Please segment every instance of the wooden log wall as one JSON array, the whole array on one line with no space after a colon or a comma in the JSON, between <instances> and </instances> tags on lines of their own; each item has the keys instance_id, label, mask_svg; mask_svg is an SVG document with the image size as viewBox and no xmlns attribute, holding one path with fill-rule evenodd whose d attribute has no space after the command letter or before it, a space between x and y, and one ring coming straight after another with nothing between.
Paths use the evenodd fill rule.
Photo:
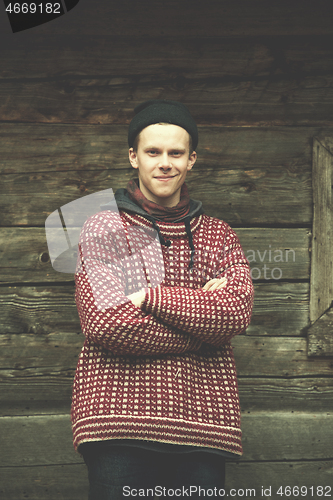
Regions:
<instances>
[{"instance_id":1,"label":"wooden log wall","mask_svg":"<svg viewBox=\"0 0 333 500\"><path fill-rule=\"evenodd\" d=\"M27 32L11 34L5 18L1 19L0 54L0 281L0 426L3 446L0 461L0 497L8 500L87 499L87 476L81 457L72 450L69 415L72 380L83 339L74 302L73 276L57 273L51 267L43 226L48 215L67 202L103 189L124 187L134 174L127 160L127 128L135 105L149 98L169 98L185 102L199 125L198 163L187 178L191 196L202 200L207 214L223 218L236 229L252 266L256 294L253 320L246 333L233 340L239 378L245 453L239 463L227 463L227 487L239 490L237 498L245 498L246 489L255 488L257 498L289 499L287 486L302 488L302 498L310 499L333 495L332 413L333 409L333 358L307 357L307 340L313 206L312 189L312 146L314 137L333 137L333 51L332 2L313 0L268 2L260 0L230 2L226 0L150 2L90 2L82 0L77 7L63 17ZM281 485L286 496L276 494Z\"/></svg>"}]
</instances>

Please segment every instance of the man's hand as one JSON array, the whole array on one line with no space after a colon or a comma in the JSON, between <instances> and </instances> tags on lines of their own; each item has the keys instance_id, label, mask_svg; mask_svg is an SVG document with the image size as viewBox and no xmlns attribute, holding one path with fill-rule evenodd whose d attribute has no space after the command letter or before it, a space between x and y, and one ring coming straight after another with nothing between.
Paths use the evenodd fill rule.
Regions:
<instances>
[{"instance_id":1,"label":"man's hand","mask_svg":"<svg viewBox=\"0 0 333 500\"><path fill-rule=\"evenodd\" d=\"M146 295L146 291L144 288L138 292L136 292L127 296L128 299L136 306L140 308L144 301L145 295Z\"/></svg>"},{"instance_id":2,"label":"man's hand","mask_svg":"<svg viewBox=\"0 0 333 500\"><path fill-rule=\"evenodd\" d=\"M227 279L223 277L224 278L215 278L210 280L201 288L206 291L214 291L222 288L226 286L227 282ZM146 293L146 291L144 288L138 292L136 292L127 296L128 299L136 306L140 308L141 308L142 305L144 301Z\"/></svg>"},{"instance_id":3,"label":"man's hand","mask_svg":"<svg viewBox=\"0 0 333 500\"><path fill-rule=\"evenodd\" d=\"M210 280L206 283L202 289L208 291L212 291L220 289L226 286L227 283L227 279L223 277L224 278L215 278Z\"/></svg>"}]
</instances>

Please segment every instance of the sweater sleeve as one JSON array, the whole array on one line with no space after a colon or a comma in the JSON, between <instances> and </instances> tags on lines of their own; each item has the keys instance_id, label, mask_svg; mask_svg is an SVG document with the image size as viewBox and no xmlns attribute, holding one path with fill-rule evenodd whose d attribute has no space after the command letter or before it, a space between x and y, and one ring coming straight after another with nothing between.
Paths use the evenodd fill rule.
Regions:
<instances>
[{"instance_id":1,"label":"sweater sleeve","mask_svg":"<svg viewBox=\"0 0 333 500\"><path fill-rule=\"evenodd\" d=\"M224 288L213 291L206 291L201 288L195 289L179 287L167 287L159 286L150 290L145 299L142 309L170 326L177 328L209 344L218 347L229 341L233 336L243 332L249 325L252 313L254 292L250 272L250 267L242 249L236 233L230 228L225 238L225 243L220 255L219 263L216 274L218 278L227 277L227 284Z\"/></svg>"},{"instance_id":2,"label":"sweater sleeve","mask_svg":"<svg viewBox=\"0 0 333 500\"><path fill-rule=\"evenodd\" d=\"M117 237L111 238L106 224L101 223L98 216L94 216L85 224L80 237L78 263L75 278L76 289L75 297L82 330L85 336L90 340L117 355L157 355L171 353L173 354L199 350L202 341L171 325L164 324L163 321L135 306L126 296L128 292L128 281L125 277L123 269L126 264L126 259L119 259L122 250L118 247L118 251L116 256L114 242ZM130 266L141 272L140 262L135 263Z\"/></svg>"}]
</instances>

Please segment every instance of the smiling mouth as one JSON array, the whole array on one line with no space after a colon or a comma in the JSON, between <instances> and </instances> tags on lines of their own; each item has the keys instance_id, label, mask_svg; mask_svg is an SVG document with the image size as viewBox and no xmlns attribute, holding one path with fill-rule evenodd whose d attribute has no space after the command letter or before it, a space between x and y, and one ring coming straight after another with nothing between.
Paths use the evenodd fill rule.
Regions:
<instances>
[{"instance_id":1,"label":"smiling mouth","mask_svg":"<svg viewBox=\"0 0 333 500\"><path fill-rule=\"evenodd\" d=\"M174 176L157 176L154 178L161 180L166 180L176 177Z\"/></svg>"}]
</instances>

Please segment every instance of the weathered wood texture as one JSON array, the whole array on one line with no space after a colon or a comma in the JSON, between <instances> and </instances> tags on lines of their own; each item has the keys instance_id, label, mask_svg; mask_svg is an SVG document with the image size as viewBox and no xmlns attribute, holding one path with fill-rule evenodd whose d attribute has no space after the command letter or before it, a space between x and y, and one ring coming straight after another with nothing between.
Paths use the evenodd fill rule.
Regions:
<instances>
[{"instance_id":1,"label":"weathered wood texture","mask_svg":"<svg viewBox=\"0 0 333 500\"><path fill-rule=\"evenodd\" d=\"M27 466L16 467L0 467L0 497L5 500L76 500L88 500L88 477L86 465L81 461L77 464L56 465L25 467Z\"/></svg>"},{"instance_id":2,"label":"weathered wood texture","mask_svg":"<svg viewBox=\"0 0 333 500\"><path fill-rule=\"evenodd\" d=\"M241 410L248 413L261 411L266 412L286 411L295 412L324 412L333 410L333 383L330 377L325 378L319 377L308 378L298 377L283 379L252 377L243 377L241 367L236 354L237 369L240 374L238 380L240 395ZM271 363L274 364L273 358Z\"/></svg>"},{"instance_id":3,"label":"weathered wood texture","mask_svg":"<svg viewBox=\"0 0 333 500\"><path fill-rule=\"evenodd\" d=\"M277 3L260 0L230 2L226 0L210 0L204 3L185 0L173 0L167 3L147 0L138 4L130 0L126 0L120 3L111 3L106 0L100 0L93 8L90 2L81 0L79 4L69 13L49 23L34 28L34 33L46 35L53 34L65 34L92 35L99 34L107 36L111 33L118 36L130 35L143 36L173 36L183 38L190 36L195 32L198 38L210 36L228 37L241 36L332 34L331 16L332 10L332 5L329 0L296 0L292 2L285 0L281 0ZM2 20L2 26L6 34L11 32L9 23Z\"/></svg>"},{"instance_id":4,"label":"weathered wood texture","mask_svg":"<svg viewBox=\"0 0 333 500\"><path fill-rule=\"evenodd\" d=\"M306 351L306 338L249 337L243 335L233 338L232 342L237 368L237 372L240 377L264 377L279 378L307 377L311 378L325 376L333 378L333 364L331 359L315 359L309 360Z\"/></svg>"},{"instance_id":5,"label":"weathered wood texture","mask_svg":"<svg viewBox=\"0 0 333 500\"><path fill-rule=\"evenodd\" d=\"M0 99L5 103L0 109L0 117L2 121L50 123L99 124L129 123L136 105L150 98L180 100L187 105L199 124L239 126L283 126L316 126L333 127L332 109L333 101L332 76L318 76L316 77L304 77L304 81L291 83L289 79L273 82L268 80L249 82L221 82L207 81L191 82L165 81L148 84L144 81L140 84L135 77L124 86L112 85L108 78L102 79L67 80L63 83L55 82L2 82L0 86Z\"/></svg>"},{"instance_id":6,"label":"weathered wood texture","mask_svg":"<svg viewBox=\"0 0 333 500\"><path fill-rule=\"evenodd\" d=\"M286 412L267 413L259 412L250 414L244 413L242 418L243 426L244 462L261 461L292 461L310 458L314 459L332 459L332 448L331 443L327 438L332 422L332 416L326 413ZM0 459L0 466L5 467L47 465L76 464L82 460L72 447L72 436L69 415L46 415L26 417L1 417L0 422L2 441L2 453ZM13 442L12 436L15 431L17 439Z\"/></svg>"},{"instance_id":7,"label":"weathered wood texture","mask_svg":"<svg viewBox=\"0 0 333 500\"><path fill-rule=\"evenodd\" d=\"M310 226L312 221L311 184L311 150L312 136L319 129L311 129L305 133L300 127L294 130L284 128L268 129L218 128L204 127L200 130L202 146L198 148L199 160L187 179L191 197L201 199L207 214L222 218L235 227L243 225L277 225ZM39 126L7 124L0 126L1 151L0 168L2 172L0 190L1 198L0 207L3 214L0 224L4 226L42 226L49 213L61 206L80 197L110 187L114 190L124 186L137 173L130 167L127 157L126 126L73 126L61 125Z\"/></svg>"},{"instance_id":8,"label":"weathered wood texture","mask_svg":"<svg viewBox=\"0 0 333 500\"><path fill-rule=\"evenodd\" d=\"M58 332L74 333L80 331L80 325L74 299L74 284L70 282L64 285L54 286L49 285L29 286L12 286L0 288L0 305L3 312L1 321L0 334L32 334L41 335ZM250 335L267 335L300 336L308 324L308 305L309 287L307 283L286 283L281 281L255 284L255 297L253 317L251 324L246 333Z\"/></svg>"},{"instance_id":9,"label":"weathered wood texture","mask_svg":"<svg viewBox=\"0 0 333 500\"><path fill-rule=\"evenodd\" d=\"M83 343L83 337L75 333L56 333L45 335L0 335L1 349L0 356L2 368L1 377L5 380L14 382L14 377L27 381L29 377L41 377L40 381L43 382L43 377L55 375L72 376L76 367L78 356ZM306 338L288 337L266 337L241 335L233 339L232 343L234 350L238 375L242 377L275 377L279 378L294 377L320 377L333 375L333 364L331 359L316 359L308 360L306 352Z\"/></svg>"},{"instance_id":10,"label":"weathered wood texture","mask_svg":"<svg viewBox=\"0 0 333 500\"><path fill-rule=\"evenodd\" d=\"M315 375L311 378L296 377L290 378L275 378L249 377L241 375L241 364L237 363L239 375L238 380L241 408L243 412L254 412L263 411L268 412L283 411L298 412L302 411L311 412L315 411L319 412L332 411L333 385L330 375L326 377L320 377ZM38 374L33 374L33 368L26 374L24 370L14 369L5 370L0 380L0 390L1 416L40 415L52 415L69 413L70 409L74 368L62 371L55 367L52 373L51 369L35 370ZM316 366L319 373L324 366L320 364ZM274 360L270 360L273 365Z\"/></svg>"},{"instance_id":11,"label":"weathered wood texture","mask_svg":"<svg viewBox=\"0 0 333 500\"><path fill-rule=\"evenodd\" d=\"M0 74L0 119L13 122L120 124L129 123L135 105L148 98L169 98L181 100L188 105L199 125L259 125L263 126L282 125L307 125L332 126L332 38L327 36L305 37L270 37L232 40L224 37L193 38L193 30L190 37L183 39L172 38L82 37L36 37L25 42L24 35L10 44L0 57L3 69ZM193 65L193 53L197 62ZM127 54L131 46L131 57Z\"/></svg>"},{"instance_id":12,"label":"weathered wood texture","mask_svg":"<svg viewBox=\"0 0 333 500\"><path fill-rule=\"evenodd\" d=\"M308 356L333 356L333 330L332 311L327 311L333 304L333 179L333 139L330 137L314 138L313 149L313 169L312 173L313 191L313 232L311 255L310 302L310 322L314 324L308 329Z\"/></svg>"},{"instance_id":13,"label":"weathered wood texture","mask_svg":"<svg viewBox=\"0 0 333 500\"><path fill-rule=\"evenodd\" d=\"M308 283L286 283L280 281L275 283L262 283L255 285L255 293L253 314L250 325L246 331L246 335L262 335L277 336L281 335L286 336L302 335L308 324ZM257 275L257 271L252 273Z\"/></svg>"},{"instance_id":14,"label":"weathered wood texture","mask_svg":"<svg viewBox=\"0 0 333 500\"><path fill-rule=\"evenodd\" d=\"M235 38L229 38L223 34L201 37L191 35L183 37L162 36L137 37L132 34L112 35L111 31L107 34L81 35L31 34L22 34L11 37L10 43L4 43L0 52L0 81L4 82L8 80L24 83L24 79L44 79L46 83L53 80L58 82L58 90L68 94L75 89L66 84L66 80L80 83L83 79L92 78L90 83L98 85L98 79L118 88L127 86L135 76L136 82L157 83L163 81L174 82L180 91L183 77L183 84L207 79L219 82L268 79L272 81L295 79L294 84L301 78L312 76L328 75L333 73L332 31L330 35L323 34L298 36L294 33L288 36L258 36L253 37L239 36ZM131 104L121 101L118 106L123 106L127 113L132 111ZM119 113L119 119L124 121L124 115Z\"/></svg>"},{"instance_id":15,"label":"weathered wood texture","mask_svg":"<svg viewBox=\"0 0 333 500\"><path fill-rule=\"evenodd\" d=\"M128 159L127 125L87 125L0 123L0 174L27 174L26 181L30 175L36 175L35 182L40 178L36 174L51 173L58 176L62 171L72 175L81 171L98 172L103 170L116 171L133 171ZM284 168L286 172L285 180L304 174L303 182L309 179L309 188L312 189L311 181L312 161L311 157L313 136L320 133L321 128L283 127L213 127L209 125L199 127L200 138L197 150L198 159L194 169L207 168L212 170L241 171L265 171L273 173ZM327 134L331 133L331 129L325 129ZM311 196L310 190L307 196Z\"/></svg>"},{"instance_id":16,"label":"weathered wood texture","mask_svg":"<svg viewBox=\"0 0 333 500\"><path fill-rule=\"evenodd\" d=\"M333 411L333 401L332 397L333 387L333 364L331 360L319 358L309 361L306 352L306 338L247 337L243 335L233 339L233 344L238 375L242 410L246 412L261 411ZM1 365L0 382L0 415L10 415L57 414L69 412L72 382L79 354L83 341L83 336L73 333L53 333L46 335L0 335L0 361Z\"/></svg>"},{"instance_id":17,"label":"weathered wood texture","mask_svg":"<svg viewBox=\"0 0 333 500\"><path fill-rule=\"evenodd\" d=\"M301 228L289 229L245 228L238 228L237 231L244 249L245 254L249 260L252 267L257 269L253 273L253 279L265 281L296 280L309 280L309 267L310 259L309 252L310 234L309 230ZM74 274L56 272L52 267L49 256L45 233L45 229L39 228L17 228L0 228L0 247L2 251L0 257L1 282L8 284L22 282L28 283L73 281ZM266 264L266 271L263 269Z\"/></svg>"},{"instance_id":18,"label":"weathered wood texture","mask_svg":"<svg viewBox=\"0 0 333 500\"><path fill-rule=\"evenodd\" d=\"M333 149L333 138L319 139L315 137L313 147L313 171L312 175L313 183L313 204L314 208L313 221L313 232L311 260L310 301L310 322L315 323L331 305L333 301L333 187L333 157L330 149Z\"/></svg>"},{"instance_id":19,"label":"weathered wood texture","mask_svg":"<svg viewBox=\"0 0 333 500\"><path fill-rule=\"evenodd\" d=\"M206 167L201 163L186 180L192 198L196 199L200 197L206 213L223 219L233 226L252 225L292 225L309 226L311 221L310 188L311 179L308 173L293 174L283 167L273 171L263 169L249 170L236 170ZM136 177L133 169L126 170L104 170L31 174L1 175L1 209L4 214L1 222L2 226L18 225L23 226L44 224L46 218L50 213L68 202L88 194L110 187L114 190L125 186L130 179ZM273 191L277 192L275 200L272 196Z\"/></svg>"},{"instance_id":20,"label":"weathered wood texture","mask_svg":"<svg viewBox=\"0 0 333 500\"><path fill-rule=\"evenodd\" d=\"M109 187L115 191L135 175L128 162L126 136L134 106L147 98L172 98L187 103L199 126L198 162L188 180L191 197L202 200L207 213L228 221L237 231L253 269L256 293L254 315L246 334L233 339L239 381L245 454L239 464L227 463L227 487L256 489L256 498L266 499L260 488L273 488L271 499L282 500L276 493L279 486L324 486L332 484L332 420L333 362L329 357L307 357L307 329L309 325L309 293L312 210L312 137L331 137L333 129L333 48L332 2L319 0L281 0L275 4L261 0L232 2L228 0L152 2L111 2L103 0L94 4L81 0L75 9L58 20L25 33L9 36L8 25L0 18L0 226L1 323L0 332L0 431L3 440L0 469L0 496L7 500L64 498L70 500L87 498L87 474L81 458L72 450L69 415L72 380L83 340L74 301L73 275L55 273L51 267L45 239L44 222L49 214L70 201ZM304 499L321 498L309 490ZM309 350L318 349L317 340Z\"/></svg>"}]
</instances>

